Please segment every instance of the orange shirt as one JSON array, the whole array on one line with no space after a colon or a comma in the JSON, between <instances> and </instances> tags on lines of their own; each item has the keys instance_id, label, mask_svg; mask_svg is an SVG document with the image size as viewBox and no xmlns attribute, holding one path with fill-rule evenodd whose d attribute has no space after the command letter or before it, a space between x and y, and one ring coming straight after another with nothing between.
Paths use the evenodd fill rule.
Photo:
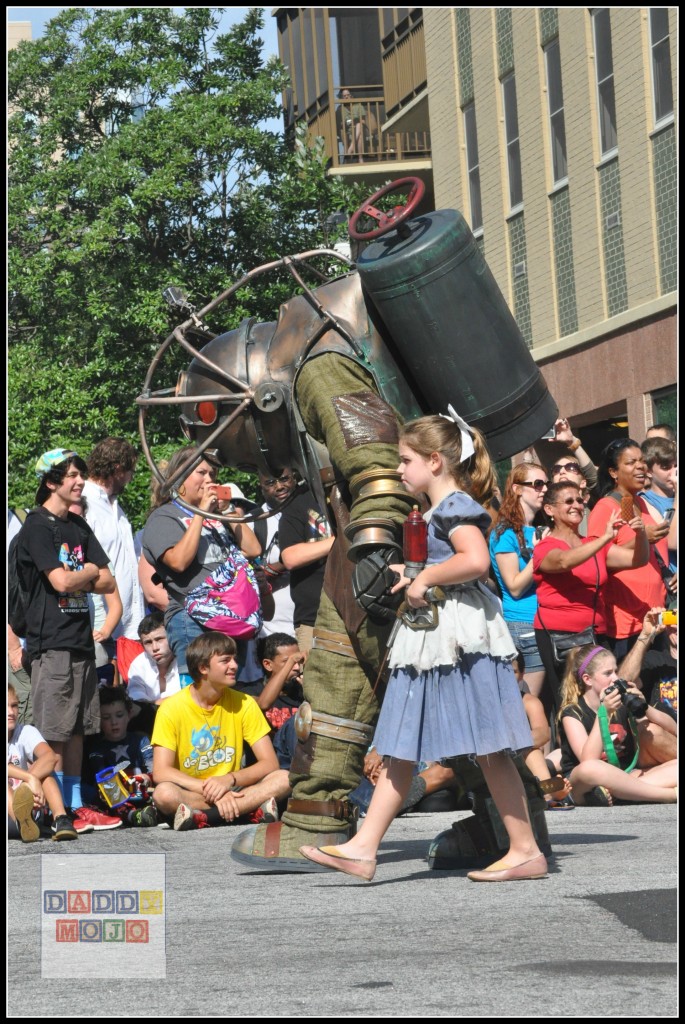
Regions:
<instances>
[{"instance_id":1,"label":"orange shirt","mask_svg":"<svg viewBox=\"0 0 685 1024\"><path fill-rule=\"evenodd\" d=\"M609 576L604 588L605 608L609 636L619 639L630 637L641 630L645 614L652 607L665 605L666 589L653 551L654 545L650 545L650 558L646 565L638 569L621 570L617 572L609 571ZM599 500L589 516L588 535L602 536L611 513L619 506L613 498L606 497ZM634 500L645 523L655 525L655 521L649 513L649 508L642 498L636 496ZM623 546L636 536L631 528L626 525L619 530L615 543ZM667 566L669 561L667 538L663 538L656 545Z\"/></svg>"}]
</instances>

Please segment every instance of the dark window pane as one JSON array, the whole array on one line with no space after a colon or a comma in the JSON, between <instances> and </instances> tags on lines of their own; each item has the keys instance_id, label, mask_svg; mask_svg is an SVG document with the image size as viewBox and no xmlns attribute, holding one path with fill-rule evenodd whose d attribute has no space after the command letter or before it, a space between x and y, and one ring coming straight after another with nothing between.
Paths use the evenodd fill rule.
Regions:
<instances>
[{"instance_id":1,"label":"dark window pane","mask_svg":"<svg viewBox=\"0 0 685 1024\"><path fill-rule=\"evenodd\" d=\"M554 182L564 179L567 175L567 169L566 148L564 115L563 110L559 110L551 119L552 133L552 153Z\"/></svg>"},{"instance_id":2,"label":"dark window pane","mask_svg":"<svg viewBox=\"0 0 685 1024\"><path fill-rule=\"evenodd\" d=\"M523 199L522 192L522 188L519 143L517 141L510 144L508 148L508 161L509 175L510 197L510 204L512 208L522 203Z\"/></svg>"},{"instance_id":3,"label":"dark window pane","mask_svg":"<svg viewBox=\"0 0 685 1024\"><path fill-rule=\"evenodd\" d=\"M595 15L595 44L596 52L595 56L598 82L613 74L613 67L610 20L609 10L604 8Z\"/></svg>"},{"instance_id":4,"label":"dark window pane","mask_svg":"<svg viewBox=\"0 0 685 1024\"><path fill-rule=\"evenodd\" d=\"M469 173L470 210L471 216L471 227L474 232L482 227L482 210L481 201L480 178L479 170L477 168Z\"/></svg>"},{"instance_id":5,"label":"dark window pane","mask_svg":"<svg viewBox=\"0 0 685 1024\"><path fill-rule=\"evenodd\" d=\"M471 103L464 111L464 116L467 156L467 163L470 168L478 164L478 148L475 113L475 107Z\"/></svg>"},{"instance_id":6,"label":"dark window pane","mask_svg":"<svg viewBox=\"0 0 685 1024\"><path fill-rule=\"evenodd\" d=\"M673 103L670 50L669 40L666 39L653 48L653 70L656 120L660 120L673 112Z\"/></svg>"},{"instance_id":7,"label":"dark window pane","mask_svg":"<svg viewBox=\"0 0 685 1024\"><path fill-rule=\"evenodd\" d=\"M335 21L338 52L339 84L346 87L380 85L382 81L382 66L379 25L377 9L360 8L347 12L336 9L335 14L331 13L330 20ZM363 96L363 91L355 95Z\"/></svg>"},{"instance_id":8,"label":"dark window pane","mask_svg":"<svg viewBox=\"0 0 685 1024\"><path fill-rule=\"evenodd\" d=\"M508 142L518 137L518 129L517 110L515 80L513 75L503 81L504 107L506 136Z\"/></svg>"},{"instance_id":9,"label":"dark window pane","mask_svg":"<svg viewBox=\"0 0 685 1024\"><path fill-rule=\"evenodd\" d=\"M652 39L653 44L661 40L669 34L668 8L650 8L650 20Z\"/></svg>"},{"instance_id":10,"label":"dark window pane","mask_svg":"<svg viewBox=\"0 0 685 1024\"><path fill-rule=\"evenodd\" d=\"M560 58L559 43L556 41L546 49L549 98L550 112L554 112L560 109L563 105L563 101Z\"/></svg>"},{"instance_id":11,"label":"dark window pane","mask_svg":"<svg viewBox=\"0 0 685 1024\"><path fill-rule=\"evenodd\" d=\"M599 87L600 107L600 126L603 154L617 147L617 138L613 79L610 79Z\"/></svg>"}]
</instances>

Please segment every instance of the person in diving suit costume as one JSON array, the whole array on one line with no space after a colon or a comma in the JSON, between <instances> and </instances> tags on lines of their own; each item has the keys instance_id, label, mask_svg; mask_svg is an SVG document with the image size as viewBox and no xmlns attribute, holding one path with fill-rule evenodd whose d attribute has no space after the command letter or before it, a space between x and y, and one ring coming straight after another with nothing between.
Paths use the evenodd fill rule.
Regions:
<instances>
[{"instance_id":1,"label":"person in diving suit costume","mask_svg":"<svg viewBox=\"0 0 685 1024\"><path fill-rule=\"evenodd\" d=\"M232 856L241 863L271 871L320 871L300 855L299 846L342 843L354 826L354 808L347 798L361 778L364 757L372 741L382 685L374 691L399 599L389 593L395 577L388 565L402 561L402 526L415 501L400 484L397 443L399 423L432 410L385 327L357 272L352 272L283 303L276 325L243 321L239 328L209 341L181 376L176 392L186 437L214 451L223 464L270 473L294 464L328 512L336 538L328 558L312 648L303 675L304 702L297 719L298 746L291 768L292 795L281 821L244 830L233 845ZM479 770L460 760L458 774L466 773L463 787L475 793L474 815L465 831L437 838L432 867L478 866L507 845L506 834L494 811ZM556 408L535 368L536 402L525 426L512 439L513 453L541 436L556 416ZM543 799L522 770L539 844L548 846ZM459 389L458 345L450 338L451 354L441 353L440 365ZM155 365L153 361L139 405L151 405L149 385ZM174 333L180 334L200 321L194 316ZM311 253L283 261L301 261ZM231 417L230 404L240 406Z\"/></svg>"}]
</instances>

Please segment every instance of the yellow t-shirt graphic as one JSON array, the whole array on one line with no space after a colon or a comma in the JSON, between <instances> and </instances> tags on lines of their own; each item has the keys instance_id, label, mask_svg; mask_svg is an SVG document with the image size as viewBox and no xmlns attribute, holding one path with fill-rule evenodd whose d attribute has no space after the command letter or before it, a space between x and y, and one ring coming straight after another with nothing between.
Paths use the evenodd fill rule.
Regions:
<instances>
[{"instance_id":1,"label":"yellow t-shirt graphic","mask_svg":"<svg viewBox=\"0 0 685 1024\"><path fill-rule=\"evenodd\" d=\"M156 717L151 743L174 751L176 755L174 767L192 777L207 778L240 770L244 744L252 745L270 732L270 727L253 697L231 690L226 690L211 712L200 708L193 699L189 687L168 698L160 705Z\"/></svg>"}]
</instances>

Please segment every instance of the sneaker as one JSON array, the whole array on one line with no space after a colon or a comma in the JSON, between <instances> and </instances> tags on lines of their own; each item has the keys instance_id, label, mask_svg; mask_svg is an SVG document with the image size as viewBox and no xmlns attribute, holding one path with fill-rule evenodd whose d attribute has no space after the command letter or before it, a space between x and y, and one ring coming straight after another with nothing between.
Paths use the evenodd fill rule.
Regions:
<instances>
[{"instance_id":1,"label":"sneaker","mask_svg":"<svg viewBox=\"0 0 685 1024\"><path fill-rule=\"evenodd\" d=\"M52 827L53 835L52 837L53 841L57 841L74 840L78 838L78 832L68 816L65 814L57 817Z\"/></svg>"},{"instance_id":2,"label":"sneaker","mask_svg":"<svg viewBox=\"0 0 685 1024\"><path fill-rule=\"evenodd\" d=\"M90 807L83 806L73 810L74 818L74 824L78 821L84 821L92 826L94 831L109 830L119 828L123 824L119 818L106 815Z\"/></svg>"},{"instance_id":3,"label":"sneaker","mask_svg":"<svg viewBox=\"0 0 685 1024\"><path fill-rule=\"evenodd\" d=\"M40 837L40 830L36 822L33 818L34 802L33 790L25 783L21 783L13 793L12 804L16 823L20 833L21 840L27 843L37 841Z\"/></svg>"},{"instance_id":4,"label":"sneaker","mask_svg":"<svg viewBox=\"0 0 685 1024\"><path fill-rule=\"evenodd\" d=\"M70 819L73 827L78 835L90 833L95 830L93 824L83 819Z\"/></svg>"},{"instance_id":5,"label":"sneaker","mask_svg":"<svg viewBox=\"0 0 685 1024\"><path fill-rule=\"evenodd\" d=\"M149 805L139 809L131 811L128 816L128 823L133 827L156 827L159 822L157 812L154 806Z\"/></svg>"},{"instance_id":6,"label":"sneaker","mask_svg":"<svg viewBox=\"0 0 685 1024\"><path fill-rule=\"evenodd\" d=\"M193 808L181 803L178 807L174 817L173 828L176 831L183 831L192 830L198 827L195 820Z\"/></svg>"},{"instance_id":7,"label":"sneaker","mask_svg":"<svg viewBox=\"0 0 685 1024\"><path fill-rule=\"evenodd\" d=\"M279 821L279 813L276 799L272 797L262 803L249 817L252 824L265 824Z\"/></svg>"}]
</instances>

